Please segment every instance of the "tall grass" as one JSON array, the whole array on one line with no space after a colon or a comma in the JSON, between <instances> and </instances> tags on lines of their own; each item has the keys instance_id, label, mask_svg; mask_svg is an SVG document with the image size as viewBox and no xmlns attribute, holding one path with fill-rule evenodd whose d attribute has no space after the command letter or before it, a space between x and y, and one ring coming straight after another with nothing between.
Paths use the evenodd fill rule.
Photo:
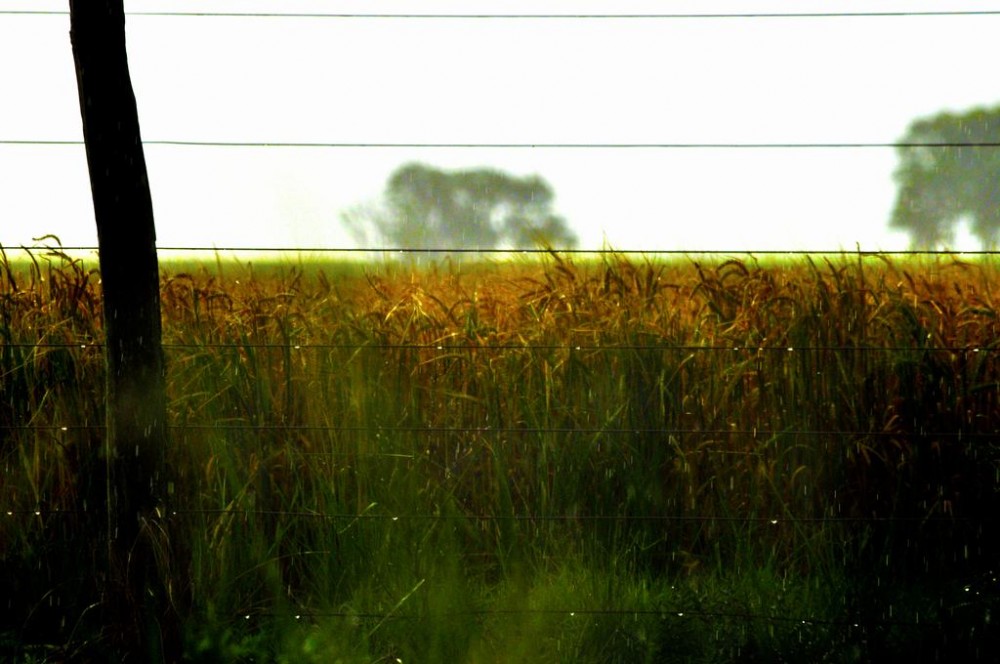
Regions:
<instances>
[{"instance_id":1,"label":"tall grass","mask_svg":"<svg viewBox=\"0 0 1000 664\"><path fill-rule=\"evenodd\" d=\"M753 260L653 262L609 254L597 262L575 263L555 253L542 262L406 270L384 266L360 273L325 264L262 266L222 263L163 274L162 303L170 392L172 492L168 498L162 571L188 624L186 652L195 661L701 661L806 660L853 661L909 652L988 656L989 612L996 606L998 448L996 271L993 266L944 258L923 262L852 256L761 265ZM89 484L100 483L98 453L103 421L99 275L56 251L40 252L0 269L0 346L3 488L0 551L4 567L3 640L47 644L63 655L75 648L100 648L99 589L91 587L78 549Z\"/></svg>"}]
</instances>

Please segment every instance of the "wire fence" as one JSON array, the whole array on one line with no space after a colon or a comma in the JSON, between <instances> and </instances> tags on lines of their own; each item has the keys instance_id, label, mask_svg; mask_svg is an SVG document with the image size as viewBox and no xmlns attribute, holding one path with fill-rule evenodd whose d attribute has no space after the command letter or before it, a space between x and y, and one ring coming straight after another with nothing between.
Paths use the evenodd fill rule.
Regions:
<instances>
[{"instance_id":1,"label":"wire fence","mask_svg":"<svg viewBox=\"0 0 1000 664\"><path fill-rule=\"evenodd\" d=\"M592 434L625 435L660 434L667 436L700 434L709 436L742 435L754 440L778 437L841 437L846 436L903 437L901 432L876 429L866 430L832 429L782 429L733 427L729 428L681 428L601 427L576 426L570 427L549 427L527 426L522 427L416 426L347 426L263 424L255 423L219 423L215 424L178 424L168 425L169 429L177 431L243 431L247 430L275 432L381 433L412 433L429 435L442 433L517 434ZM14 425L2 424L0 430L17 431L103 431L106 427L102 424L88 424ZM932 436L944 438L969 438L996 439L997 432L954 431L934 431ZM755 454L751 452L735 452L726 450L719 453L732 454ZM315 453L320 456L327 453Z\"/></svg>"},{"instance_id":2,"label":"wire fence","mask_svg":"<svg viewBox=\"0 0 1000 664\"><path fill-rule=\"evenodd\" d=\"M186 11L127 10L125 16L176 17L257 18L321 19L326 18L354 19L419 20L473 19L494 20L660 20L783 19L880 18L925 17L929 18L991 16L1000 15L1000 10L980 10L888 11L856 12L748 12L684 13L447 13L431 13L285 12ZM0 9L0 15L70 16L67 10Z\"/></svg>"},{"instance_id":3,"label":"wire fence","mask_svg":"<svg viewBox=\"0 0 1000 664\"><path fill-rule=\"evenodd\" d=\"M230 349L277 350L305 351L310 350L356 350L363 349L380 350L495 351L500 352L517 350L534 351L591 351L614 352L625 350L697 353L702 352L762 353L767 352L787 353L804 352L839 352L866 353L911 351L944 352L971 354L997 352L1000 348L993 346L891 345L869 346L804 345L800 346L770 345L737 346L729 345L615 344L528 344L450 343L444 342L424 344L410 343L290 343L286 344L249 342L243 343L165 343L161 346L166 350ZM76 342L7 342L2 345L9 348L32 349L103 349L105 344L88 340L83 340Z\"/></svg>"},{"instance_id":4,"label":"wire fence","mask_svg":"<svg viewBox=\"0 0 1000 664\"><path fill-rule=\"evenodd\" d=\"M354 149L409 148L432 149L506 149L607 150L788 150L811 149L837 150L842 149L981 148L985 149L1000 147L1000 142L991 141L947 142L838 142L834 143L812 142L783 142L667 143L602 143L598 142L562 143L530 142L525 143L449 142L294 142L272 141L199 141L195 140L143 139L144 146L159 146L208 148L311 148ZM84 146L83 140L0 139L0 145L31 146Z\"/></svg>"},{"instance_id":5,"label":"wire fence","mask_svg":"<svg viewBox=\"0 0 1000 664\"><path fill-rule=\"evenodd\" d=\"M990 256L1000 254L1000 250L994 249L963 250L943 249L874 250L837 248L804 250L778 249L654 249L607 248L593 249L569 248L554 249L533 247L517 248L481 248L445 247L431 248L392 246L351 247L261 246L166 246L157 246L158 252L181 252L222 254L239 252L268 254L273 253L307 255L314 254L421 255L437 255L448 254L486 256L495 255L575 255L592 256L685 257L782 256L811 256L876 258L882 256L927 256L942 257L965 256ZM57 256L59 252L98 252L99 247L92 245L29 245L0 246L4 252L37 253L41 255Z\"/></svg>"},{"instance_id":6,"label":"wire fence","mask_svg":"<svg viewBox=\"0 0 1000 664\"><path fill-rule=\"evenodd\" d=\"M797 516L618 514L459 514L333 514L300 510L194 509L178 505L168 515L232 515L381 523L401 521L454 520L597 524L621 521L759 523L777 528L796 523L892 523L949 524L969 519L951 516ZM400 343L357 344L303 343L167 343L162 346L167 351L214 349L353 350L357 349L501 352L510 351L648 351L690 353L787 353L806 352L871 353L909 351L994 354L998 346L925 345L917 346L760 345L756 346L635 344L484 344L448 341L428 344ZM411 148L609 150L706 150L974 148L1000 148L1000 142L932 143L841 142L767 143L538 143L318 142L147 140L145 145L174 147L279 149L284 148ZM926 18L1000 16L1000 10L963 11L770 13L614 14L417 14L129 11L128 17L189 17L247 19L480 20L732 20L878 18ZM742 435L752 438L893 437L901 434L885 430L728 428L713 429L598 427L385 427L274 425L243 422L169 425L170 431L181 432L198 430L315 433L460 434L580 434L622 436ZM826 626L854 630L876 627L927 628L927 621L861 617L833 620L765 613L713 611L681 606L654 610L617 607L551 610L515 609L462 610L457 616L558 615L570 618L602 617L757 621L800 624L803 628ZM997 250L961 251L933 250L876 251L814 250L752 250L564 249L558 254L595 256L618 255L661 256L885 256L994 256ZM506 249L374 247L203 247L163 246L159 252L216 253L235 252L345 254L397 254L544 255L551 249ZM299 619L336 618L366 621L423 620L427 617L394 611L382 612L347 611L284 613L252 611L239 616L245 620L274 617ZM104 424L28 424L0 425L0 431L60 432L105 430ZM59 349L104 350L104 344L95 341L18 343L5 340L0 345L8 349ZM82 140L1 139L0 145L49 146L83 146ZM43 517L80 514L78 510L1 510L7 516ZM934 437L994 440L997 432L936 431ZM66 11L0 9L0 15L67 16ZM98 251L94 246L51 247L58 251ZM3 247L4 251L43 252L45 247ZM706 449L707 454L755 454L751 452ZM327 551L302 551L299 555L325 555ZM332 457L337 453L321 453L314 456Z\"/></svg>"}]
</instances>

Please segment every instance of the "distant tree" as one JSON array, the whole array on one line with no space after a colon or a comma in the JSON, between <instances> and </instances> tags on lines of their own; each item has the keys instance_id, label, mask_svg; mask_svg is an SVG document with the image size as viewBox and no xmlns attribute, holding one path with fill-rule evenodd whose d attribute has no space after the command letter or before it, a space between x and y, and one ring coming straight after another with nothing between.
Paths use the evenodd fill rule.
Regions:
<instances>
[{"instance_id":1,"label":"distant tree","mask_svg":"<svg viewBox=\"0 0 1000 664\"><path fill-rule=\"evenodd\" d=\"M944 113L915 121L897 147L900 163L895 175L898 186L898 194L890 223L891 227L908 231L912 247L924 249L944 246L953 241L956 223L968 220L972 232L986 249L996 247L1000 231L1000 150L995 145L1000 142L1000 108L974 110L961 114Z\"/></svg>"},{"instance_id":2,"label":"distant tree","mask_svg":"<svg viewBox=\"0 0 1000 664\"><path fill-rule=\"evenodd\" d=\"M538 176L519 178L491 169L444 171L423 164L411 163L398 168L389 178L381 205L358 207L342 216L342 221L360 242L376 241L396 247L416 249L455 249L461 248L490 249L501 247L528 248L542 244L556 248L576 247L577 239L564 220L551 212L554 195L550 186Z\"/></svg>"}]
</instances>

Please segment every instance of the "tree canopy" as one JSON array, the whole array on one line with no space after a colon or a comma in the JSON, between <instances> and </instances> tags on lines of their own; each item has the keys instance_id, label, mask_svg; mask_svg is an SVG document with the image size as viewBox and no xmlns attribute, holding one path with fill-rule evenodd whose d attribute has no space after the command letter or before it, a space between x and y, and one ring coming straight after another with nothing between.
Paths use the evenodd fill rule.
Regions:
<instances>
[{"instance_id":1,"label":"tree canopy","mask_svg":"<svg viewBox=\"0 0 1000 664\"><path fill-rule=\"evenodd\" d=\"M889 226L909 232L913 248L929 249L947 245L954 240L955 226L962 221L967 221L971 231L980 241L984 248L995 248L1000 234L1000 150L996 147L1000 140L1000 107L991 109L976 109L962 114L944 113L914 121L897 147L900 164L895 174L899 191Z\"/></svg>"},{"instance_id":2,"label":"tree canopy","mask_svg":"<svg viewBox=\"0 0 1000 664\"><path fill-rule=\"evenodd\" d=\"M398 168L388 180L381 205L356 208L343 216L343 222L360 242L376 241L386 246L413 249L461 249L529 248L540 245L562 248L576 247L577 238L563 219L552 212L553 190L543 179L535 175L520 178L492 169L479 169L446 171L418 163L409 163Z\"/></svg>"}]
</instances>

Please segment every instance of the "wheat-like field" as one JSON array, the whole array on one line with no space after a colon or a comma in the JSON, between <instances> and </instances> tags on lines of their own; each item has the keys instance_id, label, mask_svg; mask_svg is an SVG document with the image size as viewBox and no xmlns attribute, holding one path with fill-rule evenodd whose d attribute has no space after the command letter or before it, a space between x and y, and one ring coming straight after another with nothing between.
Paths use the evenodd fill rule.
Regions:
<instances>
[{"instance_id":1,"label":"wheat-like field","mask_svg":"<svg viewBox=\"0 0 1000 664\"><path fill-rule=\"evenodd\" d=\"M936 653L984 659L997 648L996 619L1000 467L997 342L1000 272L994 264L950 257L907 259L855 254L760 262L752 258L659 261L613 254L588 262L553 254L539 260L413 268L312 262L164 265L161 294L170 407L170 494L165 501L159 565L184 624L191 661L445 661L449 662L876 661ZM99 589L88 572L97 552L82 546L102 499L103 374L100 275L59 251L40 251L0 264L0 558L3 564L0 646L44 659L100 650Z\"/></svg>"}]
</instances>

